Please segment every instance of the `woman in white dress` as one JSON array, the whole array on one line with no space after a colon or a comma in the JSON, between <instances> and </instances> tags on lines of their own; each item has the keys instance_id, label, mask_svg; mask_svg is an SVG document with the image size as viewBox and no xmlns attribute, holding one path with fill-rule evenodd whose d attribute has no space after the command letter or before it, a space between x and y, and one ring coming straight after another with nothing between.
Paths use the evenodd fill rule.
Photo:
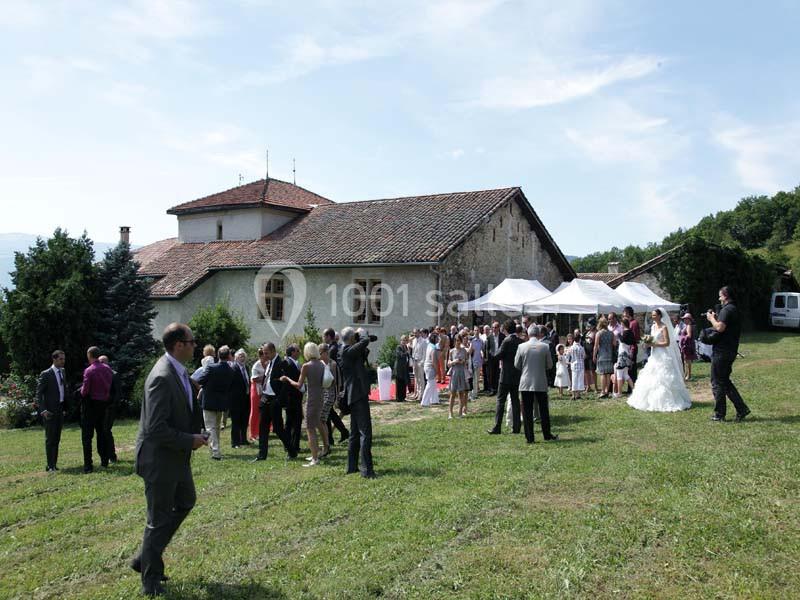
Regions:
<instances>
[{"instance_id":1,"label":"woman in white dress","mask_svg":"<svg viewBox=\"0 0 800 600\"><path fill-rule=\"evenodd\" d=\"M429 406L435 404L439 404L439 393L437 383L437 366L439 359L440 352L437 346L440 337L434 332L429 335L424 364L424 369L426 380L426 384L421 399L420 406Z\"/></svg>"},{"instance_id":2,"label":"woman in white dress","mask_svg":"<svg viewBox=\"0 0 800 600\"><path fill-rule=\"evenodd\" d=\"M640 410L662 412L671 412L688 409L691 405L691 400L683 378L683 372L678 345L668 314L662 307L652 311L651 341L649 343L652 349L646 365L639 373L634 390L627 402L632 407Z\"/></svg>"}]
</instances>

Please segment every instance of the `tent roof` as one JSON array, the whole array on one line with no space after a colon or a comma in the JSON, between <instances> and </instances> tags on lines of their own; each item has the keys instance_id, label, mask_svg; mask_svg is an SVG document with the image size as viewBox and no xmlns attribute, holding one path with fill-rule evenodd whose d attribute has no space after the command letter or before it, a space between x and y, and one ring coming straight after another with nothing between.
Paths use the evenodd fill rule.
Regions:
<instances>
[{"instance_id":1,"label":"tent roof","mask_svg":"<svg viewBox=\"0 0 800 600\"><path fill-rule=\"evenodd\" d=\"M629 300L629 304L638 312L648 311L658 307L662 307L669 311L675 311L680 310L680 304L675 303L660 297L651 290L645 284L636 282L623 282L616 288L616 292L625 298ZM641 310L635 307L638 305L644 306Z\"/></svg>"},{"instance_id":2,"label":"tent roof","mask_svg":"<svg viewBox=\"0 0 800 600\"><path fill-rule=\"evenodd\" d=\"M541 298L550 294L549 290L536 280L516 279L506 279L486 294L472 301L460 302L457 306L459 311L484 311L521 312L522 306L536 301Z\"/></svg>"},{"instance_id":3,"label":"tent roof","mask_svg":"<svg viewBox=\"0 0 800 600\"><path fill-rule=\"evenodd\" d=\"M611 311L621 311L629 302L604 282L584 279L574 279L554 293L533 303L526 304L525 313L556 313L579 314L594 314Z\"/></svg>"}]
</instances>

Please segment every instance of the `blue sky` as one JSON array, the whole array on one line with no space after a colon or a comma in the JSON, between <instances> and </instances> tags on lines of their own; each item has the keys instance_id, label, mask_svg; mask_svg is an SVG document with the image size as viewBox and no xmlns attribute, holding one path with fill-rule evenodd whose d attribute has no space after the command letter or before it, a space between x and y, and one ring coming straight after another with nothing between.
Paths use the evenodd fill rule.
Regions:
<instances>
[{"instance_id":1,"label":"blue sky","mask_svg":"<svg viewBox=\"0 0 800 600\"><path fill-rule=\"evenodd\" d=\"M292 181L292 158L297 158L297 183L338 202L520 185L565 254L581 255L613 246L656 241L680 225L690 226L706 214L733 207L742 196L772 193L800 185L800 43L796 34L800 5L795 2L607 2L437 1L369 2L334 1L98 2L76 0L39 3L5 0L0 15L0 132L0 232L50 233L57 225L107 242L116 239L119 224L132 225L132 242L141 245L176 234L176 220L164 212L170 206L237 185L264 176L264 149L270 148L270 175Z\"/></svg>"}]
</instances>

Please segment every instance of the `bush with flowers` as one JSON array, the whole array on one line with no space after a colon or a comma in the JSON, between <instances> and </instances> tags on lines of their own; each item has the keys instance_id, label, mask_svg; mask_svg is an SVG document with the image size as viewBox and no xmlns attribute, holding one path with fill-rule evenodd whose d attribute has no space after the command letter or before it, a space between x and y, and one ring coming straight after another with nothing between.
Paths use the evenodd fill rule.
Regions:
<instances>
[{"instance_id":1,"label":"bush with flowers","mask_svg":"<svg viewBox=\"0 0 800 600\"><path fill-rule=\"evenodd\" d=\"M22 377L12 374L6 377L0 377L0 427L13 428L27 427L36 421L37 415L35 404L36 376L26 376Z\"/></svg>"}]
</instances>

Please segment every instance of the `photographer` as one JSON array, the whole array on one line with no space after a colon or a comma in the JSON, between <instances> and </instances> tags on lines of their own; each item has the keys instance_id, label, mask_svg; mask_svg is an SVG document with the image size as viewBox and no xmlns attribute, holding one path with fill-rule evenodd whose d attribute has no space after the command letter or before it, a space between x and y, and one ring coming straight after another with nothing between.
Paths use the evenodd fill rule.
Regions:
<instances>
[{"instance_id":1,"label":"photographer","mask_svg":"<svg viewBox=\"0 0 800 600\"><path fill-rule=\"evenodd\" d=\"M372 427L369 404L370 383L366 365L369 341L377 341L377 336L364 334L363 340L352 327L347 327L342 330L341 335L344 346L341 356L341 367L347 400L351 413L351 428L348 449L348 474L357 472L359 465L359 452L361 461L361 475L366 478L375 478L371 453L372 437Z\"/></svg>"},{"instance_id":2,"label":"photographer","mask_svg":"<svg viewBox=\"0 0 800 600\"><path fill-rule=\"evenodd\" d=\"M733 364L737 356L741 330L741 319L740 314L735 304L735 299L729 286L723 286L719 291L719 299L721 306L718 314L710 308L707 312L706 316L716 334L713 340L713 349L711 365L711 378L712 390L715 401L715 408L711 418L714 421L724 421L726 413L726 397L732 401L736 410L736 422L741 422L751 411L747 406L730 378Z\"/></svg>"}]
</instances>

